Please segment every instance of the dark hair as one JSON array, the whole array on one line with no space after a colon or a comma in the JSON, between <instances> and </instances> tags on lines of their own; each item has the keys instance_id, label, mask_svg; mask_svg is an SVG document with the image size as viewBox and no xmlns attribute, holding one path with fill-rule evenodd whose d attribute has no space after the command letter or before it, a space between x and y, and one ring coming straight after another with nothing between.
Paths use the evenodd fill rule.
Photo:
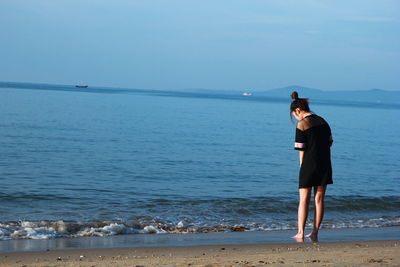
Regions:
<instances>
[{"instance_id":1,"label":"dark hair","mask_svg":"<svg viewBox=\"0 0 400 267\"><path fill-rule=\"evenodd\" d=\"M295 91L291 93L291 98L294 99L290 107L290 115L292 119L292 112L296 110L295 109L299 108L300 109L307 112L310 112L310 110L308 102L308 98L300 98L298 97L298 93Z\"/></svg>"}]
</instances>

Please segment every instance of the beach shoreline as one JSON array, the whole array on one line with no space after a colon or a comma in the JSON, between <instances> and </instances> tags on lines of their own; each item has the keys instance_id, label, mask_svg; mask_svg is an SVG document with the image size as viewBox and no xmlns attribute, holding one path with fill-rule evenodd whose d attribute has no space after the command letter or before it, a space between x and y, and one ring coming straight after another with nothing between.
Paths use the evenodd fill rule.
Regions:
<instances>
[{"instance_id":1,"label":"beach shoreline","mask_svg":"<svg viewBox=\"0 0 400 267\"><path fill-rule=\"evenodd\" d=\"M378 241L357 241L335 242L305 243L244 244L228 245L180 246L146 247L86 249L55 250L23 252L12 252L0 253L0 266L210 266L254 266L277 265L302 266L306 265L325 266L358 266L373 265L398 266L400 259L399 247L400 240L382 240Z\"/></svg>"},{"instance_id":2,"label":"beach shoreline","mask_svg":"<svg viewBox=\"0 0 400 267\"><path fill-rule=\"evenodd\" d=\"M0 252L12 252L58 250L73 249L99 249L145 247L185 247L211 245L264 244L296 243L290 237L295 234L296 230L274 230L272 231L256 231L234 232L198 233L174 234L136 234L116 235L101 237L86 237L64 238L42 239L28 239L6 240L0 241ZM400 226L393 226L391 227L361 228L325 229L321 229L319 236L319 242L340 242L390 240L400 239ZM304 242L311 243L310 239L306 238Z\"/></svg>"},{"instance_id":3,"label":"beach shoreline","mask_svg":"<svg viewBox=\"0 0 400 267\"><path fill-rule=\"evenodd\" d=\"M319 242L315 244L308 239L303 243L297 243L288 236L294 231L244 232L197 234L147 234L103 237L71 238L63 238L48 240L13 240L0 242L0 266L99 266L231 266L303 266L307 265L324 266L359 266L372 265L399 266L400 258L400 227L387 227L383 228L351 229L322 229Z\"/></svg>"}]
</instances>

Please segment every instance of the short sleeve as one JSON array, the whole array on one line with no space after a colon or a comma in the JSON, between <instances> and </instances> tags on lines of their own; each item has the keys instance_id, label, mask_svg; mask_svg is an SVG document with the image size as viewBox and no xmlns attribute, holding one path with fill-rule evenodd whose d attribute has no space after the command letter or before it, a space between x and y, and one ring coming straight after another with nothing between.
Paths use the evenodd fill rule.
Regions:
<instances>
[{"instance_id":1,"label":"short sleeve","mask_svg":"<svg viewBox=\"0 0 400 267\"><path fill-rule=\"evenodd\" d=\"M296 129L295 142L294 149L299 150L306 150L307 144L306 136L305 136L304 132L297 128Z\"/></svg>"}]
</instances>

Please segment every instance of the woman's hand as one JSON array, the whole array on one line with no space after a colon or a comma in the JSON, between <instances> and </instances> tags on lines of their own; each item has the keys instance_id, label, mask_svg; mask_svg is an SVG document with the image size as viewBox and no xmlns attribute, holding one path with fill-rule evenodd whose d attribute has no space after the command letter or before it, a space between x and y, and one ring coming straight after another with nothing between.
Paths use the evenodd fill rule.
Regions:
<instances>
[{"instance_id":1,"label":"woman's hand","mask_svg":"<svg viewBox=\"0 0 400 267\"><path fill-rule=\"evenodd\" d=\"M303 161L304 155L304 151L300 150L299 152L299 156L300 168L301 166Z\"/></svg>"}]
</instances>

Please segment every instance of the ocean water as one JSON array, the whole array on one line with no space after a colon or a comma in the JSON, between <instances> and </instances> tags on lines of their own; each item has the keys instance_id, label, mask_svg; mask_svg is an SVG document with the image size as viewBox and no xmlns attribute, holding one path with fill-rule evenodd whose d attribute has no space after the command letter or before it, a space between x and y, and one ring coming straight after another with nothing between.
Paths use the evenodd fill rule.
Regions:
<instances>
[{"instance_id":1,"label":"ocean water","mask_svg":"<svg viewBox=\"0 0 400 267\"><path fill-rule=\"evenodd\" d=\"M0 239L42 239L62 237L101 236L143 233L192 233L246 231L266 231L296 229L298 192L298 152L293 149L295 126L289 119L289 101L249 97L229 97L200 94L165 93L117 90L75 91L2 88L0 94ZM400 109L395 107L381 108L363 106L315 104L311 101L311 109L330 123L334 138L332 153L334 184L328 187L323 228L356 228L400 226Z\"/></svg>"}]
</instances>

